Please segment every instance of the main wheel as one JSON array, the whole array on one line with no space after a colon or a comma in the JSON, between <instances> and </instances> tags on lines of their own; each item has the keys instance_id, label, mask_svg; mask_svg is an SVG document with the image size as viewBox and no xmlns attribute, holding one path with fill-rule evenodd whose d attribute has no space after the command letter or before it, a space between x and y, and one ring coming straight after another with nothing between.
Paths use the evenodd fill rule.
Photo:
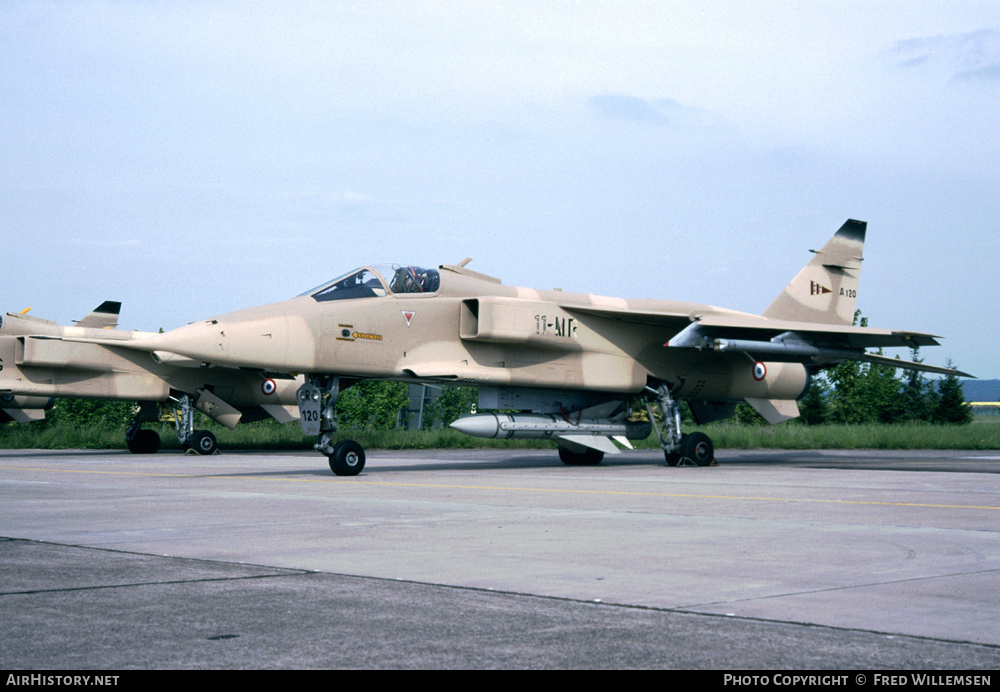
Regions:
<instances>
[{"instance_id":1,"label":"main wheel","mask_svg":"<svg viewBox=\"0 0 1000 692\"><path fill-rule=\"evenodd\" d=\"M218 448L218 444L216 438L210 431L198 430L194 432L190 442L190 449L192 449L201 455L209 455L215 453Z\"/></svg>"},{"instance_id":2,"label":"main wheel","mask_svg":"<svg viewBox=\"0 0 1000 692\"><path fill-rule=\"evenodd\" d=\"M680 463L686 464L691 464L702 467L711 465L714 460L714 447L709 437L703 433L697 432L695 433L687 434L682 437L680 448Z\"/></svg>"},{"instance_id":3,"label":"main wheel","mask_svg":"<svg viewBox=\"0 0 1000 692\"><path fill-rule=\"evenodd\" d=\"M353 440L344 440L334 444L333 453L329 457L329 465L334 474L340 476L356 476L363 470L365 463L365 453L363 447Z\"/></svg>"},{"instance_id":4,"label":"main wheel","mask_svg":"<svg viewBox=\"0 0 1000 692\"><path fill-rule=\"evenodd\" d=\"M161 441L160 437L155 431L151 430L139 429L130 440L127 440L127 446L130 452L136 454L151 454L157 452L160 447Z\"/></svg>"},{"instance_id":5,"label":"main wheel","mask_svg":"<svg viewBox=\"0 0 1000 692\"><path fill-rule=\"evenodd\" d=\"M604 457L604 452L592 449L588 449L584 452L580 453L572 452L567 448L560 446L558 449L560 460L567 465L596 465L600 464Z\"/></svg>"}]
</instances>

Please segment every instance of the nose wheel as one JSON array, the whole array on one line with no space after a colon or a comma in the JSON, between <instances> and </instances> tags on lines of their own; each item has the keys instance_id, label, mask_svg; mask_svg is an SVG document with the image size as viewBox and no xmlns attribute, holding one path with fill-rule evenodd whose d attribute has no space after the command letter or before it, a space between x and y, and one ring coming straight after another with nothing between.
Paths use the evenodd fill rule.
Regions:
<instances>
[{"instance_id":1,"label":"nose wheel","mask_svg":"<svg viewBox=\"0 0 1000 692\"><path fill-rule=\"evenodd\" d=\"M317 435L317 441L313 448L328 457L330 467L334 474L340 476L356 476L363 470L365 463L365 452L360 444L352 440L343 440L333 444L333 436L337 429L336 412L336 403L340 387L339 376L308 376L306 381L299 389L296 395L303 432L308 435Z\"/></svg>"},{"instance_id":2,"label":"nose wheel","mask_svg":"<svg viewBox=\"0 0 1000 692\"><path fill-rule=\"evenodd\" d=\"M358 443L352 440L342 440L334 445L333 453L329 455L329 465L334 474L340 476L356 476L363 470L365 463L365 453L363 447Z\"/></svg>"}]
</instances>

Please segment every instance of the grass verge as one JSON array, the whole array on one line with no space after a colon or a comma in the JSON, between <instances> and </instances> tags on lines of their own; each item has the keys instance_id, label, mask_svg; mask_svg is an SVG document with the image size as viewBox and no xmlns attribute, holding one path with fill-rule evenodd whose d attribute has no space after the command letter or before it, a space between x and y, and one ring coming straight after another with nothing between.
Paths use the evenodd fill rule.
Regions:
<instances>
[{"instance_id":1,"label":"grass verge","mask_svg":"<svg viewBox=\"0 0 1000 692\"><path fill-rule=\"evenodd\" d=\"M955 426L920 423L871 425L832 425L807 426L793 422L772 426L741 425L727 422L698 427L690 425L684 432L702 431L709 435L717 448L836 449L939 449L1000 450L1000 420L995 416L983 416L970 425ZM0 448L17 449L35 448L48 449L82 448L97 449L125 449L125 428L102 425L82 429L64 424L44 425L35 424L23 425L9 424L0 426ZM337 439L354 439L367 449L466 448L554 448L554 443L543 440L490 440L470 437L449 429L437 429L426 431L391 430L359 430L343 429ZM222 449L276 450L281 449L311 449L315 439L303 435L298 424L279 425L271 421L238 426L234 432L213 423L199 426L214 432ZM163 425L159 430L164 449L180 448L171 425ZM655 436L632 443L638 448L658 448Z\"/></svg>"}]
</instances>

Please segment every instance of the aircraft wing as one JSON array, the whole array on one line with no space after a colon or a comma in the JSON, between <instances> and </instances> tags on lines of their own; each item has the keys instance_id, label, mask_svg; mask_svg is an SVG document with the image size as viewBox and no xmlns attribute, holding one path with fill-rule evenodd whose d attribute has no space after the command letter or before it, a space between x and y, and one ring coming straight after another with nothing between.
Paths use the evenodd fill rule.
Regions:
<instances>
[{"instance_id":1,"label":"aircraft wing","mask_svg":"<svg viewBox=\"0 0 1000 692\"><path fill-rule=\"evenodd\" d=\"M660 312L590 306L584 306L576 304L562 304L558 306L568 312L595 316L623 323L665 328L669 330L679 331L691 323L692 317L688 312Z\"/></svg>"},{"instance_id":2,"label":"aircraft wing","mask_svg":"<svg viewBox=\"0 0 1000 692\"><path fill-rule=\"evenodd\" d=\"M698 317L663 345L668 347L706 349L717 351L743 352L758 360L828 364L849 360L868 362L940 374L951 374L962 377L974 377L957 370L867 353L864 349L902 347L912 349L939 344L935 335L911 331L776 320L750 315L711 314Z\"/></svg>"},{"instance_id":3,"label":"aircraft wing","mask_svg":"<svg viewBox=\"0 0 1000 692\"><path fill-rule=\"evenodd\" d=\"M706 315L696 318L697 332L711 338L745 339L763 341L769 341L787 333L799 334L811 343L854 349L900 347L913 348L939 345L938 336L914 331L893 330L851 326L839 326L821 323L774 320L751 315Z\"/></svg>"},{"instance_id":4,"label":"aircraft wing","mask_svg":"<svg viewBox=\"0 0 1000 692\"><path fill-rule=\"evenodd\" d=\"M940 374L952 374L963 377L974 377L956 370L869 353L865 350L897 347L910 348L939 345L937 335L905 330L896 330L772 319L745 313L730 312L708 313L659 312L566 304L561 306L565 311L594 316L622 323L661 328L665 347L705 349L720 351L744 352L756 360L818 364L830 364L846 360L869 362Z\"/></svg>"}]
</instances>

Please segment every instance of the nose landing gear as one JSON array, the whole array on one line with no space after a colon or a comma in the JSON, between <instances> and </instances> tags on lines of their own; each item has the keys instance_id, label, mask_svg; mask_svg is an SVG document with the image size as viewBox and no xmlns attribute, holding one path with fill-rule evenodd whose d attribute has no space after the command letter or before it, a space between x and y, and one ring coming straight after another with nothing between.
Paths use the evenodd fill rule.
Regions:
<instances>
[{"instance_id":1,"label":"nose landing gear","mask_svg":"<svg viewBox=\"0 0 1000 692\"><path fill-rule=\"evenodd\" d=\"M330 467L334 474L340 476L356 476L363 470L365 463L365 452L360 444L352 440L343 440L332 445L333 435L337 431L336 404L340 387L339 376L307 376L306 382L298 389L296 397L299 408L301 424L305 435L317 435L317 441L313 448L328 457Z\"/></svg>"}]
</instances>

